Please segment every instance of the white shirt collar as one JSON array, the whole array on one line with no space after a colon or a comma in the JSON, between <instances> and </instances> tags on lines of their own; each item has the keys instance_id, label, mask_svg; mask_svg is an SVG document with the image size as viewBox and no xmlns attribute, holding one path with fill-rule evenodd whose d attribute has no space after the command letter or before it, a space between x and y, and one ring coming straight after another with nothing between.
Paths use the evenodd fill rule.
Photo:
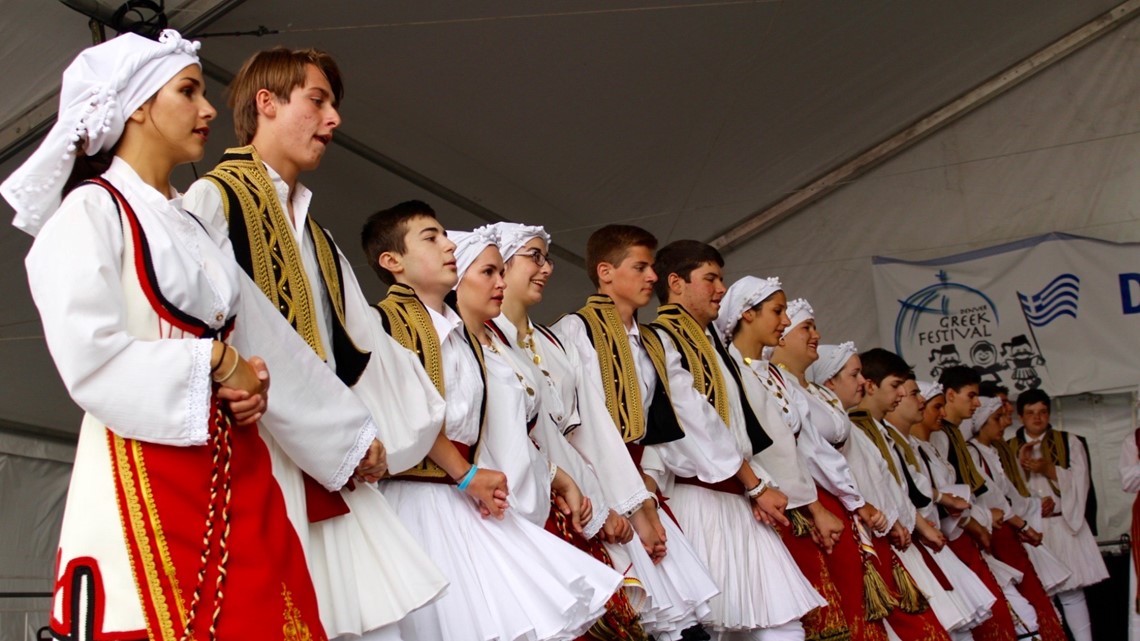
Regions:
<instances>
[{"instance_id":1,"label":"white shirt collar","mask_svg":"<svg viewBox=\"0 0 1140 641\"><path fill-rule=\"evenodd\" d=\"M463 326L463 322L460 316L449 306L445 304L443 308L443 314L429 307L425 306L428 311L440 341L441 345L445 342L450 334Z\"/></svg>"},{"instance_id":2,"label":"white shirt collar","mask_svg":"<svg viewBox=\"0 0 1140 641\"><path fill-rule=\"evenodd\" d=\"M115 156L106 172L122 186L131 190L135 196L141 198L150 209L161 210L173 206L176 210L181 211L182 196L172 185L169 190L175 197L169 200L155 188L143 181L131 165L120 157Z\"/></svg>"},{"instance_id":3,"label":"white shirt collar","mask_svg":"<svg viewBox=\"0 0 1140 641\"><path fill-rule=\"evenodd\" d=\"M293 225L295 235L300 236L305 224L313 193L298 180L295 187L292 200L293 210ZM278 172L266 163L263 163L278 195L279 201L288 219L289 188Z\"/></svg>"}]
</instances>

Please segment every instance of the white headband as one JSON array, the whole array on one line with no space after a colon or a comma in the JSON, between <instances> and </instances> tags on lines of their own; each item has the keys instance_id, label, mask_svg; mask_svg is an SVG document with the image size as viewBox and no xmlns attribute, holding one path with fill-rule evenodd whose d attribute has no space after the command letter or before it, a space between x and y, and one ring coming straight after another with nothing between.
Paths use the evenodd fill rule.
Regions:
<instances>
[{"instance_id":1,"label":"white headband","mask_svg":"<svg viewBox=\"0 0 1140 641\"><path fill-rule=\"evenodd\" d=\"M456 231L448 231L447 236L457 245L454 253L457 265L457 276L456 289L462 280L466 272L485 248L492 245L499 246L499 236L494 225L484 225L470 232Z\"/></svg>"},{"instance_id":2,"label":"white headband","mask_svg":"<svg viewBox=\"0 0 1140 641\"><path fill-rule=\"evenodd\" d=\"M786 336L796 327L808 320L814 320L814 311L808 301L802 298L798 298L788 303L787 312L791 323L783 331L782 336Z\"/></svg>"},{"instance_id":3,"label":"white headband","mask_svg":"<svg viewBox=\"0 0 1140 641\"><path fill-rule=\"evenodd\" d=\"M16 211L15 226L34 236L60 206L62 189L71 172L78 152L89 155L113 149L121 136L128 118L179 72L189 65L200 64L197 55L200 43L186 40L176 30L166 29L156 42L130 32L82 51L63 73L57 121L32 155L0 185L0 193Z\"/></svg>"},{"instance_id":4,"label":"white headband","mask_svg":"<svg viewBox=\"0 0 1140 641\"><path fill-rule=\"evenodd\" d=\"M935 397L944 393L943 387L940 383L932 381L917 381L921 396L928 401Z\"/></svg>"},{"instance_id":5,"label":"white headband","mask_svg":"<svg viewBox=\"0 0 1140 641\"><path fill-rule=\"evenodd\" d=\"M527 225L513 222L501 222L492 224L499 236L498 246L505 262L515 255L526 243L535 238L542 238L549 248L552 241L550 236L542 226Z\"/></svg>"},{"instance_id":6,"label":"white headband","mask_svg":"<svg viewBox=\"0 0 1140 641\"><path fill-rule=\"evenodd\" d=\"M970 418L963 420L960 426L962 432L966 438L971 438L976 435L985 424L989 418L1001 408L1003 404L1000 398L988 397L981 397L979 407Z\"/></svg>"},{"instance_id":7,"label":"white headband","mask_svg":"<svg viewBox=\"0 0 1140 641\"><path fill-rule=\"evenodd\" d=\"M837 345L820 345L817 350L819 357L807 370L806 375L809 380L821 385L839 373L850 358L858 353L853 342L848 341Z\"/></svg>"},{"instance_id":8,"label":"white headband","mask_svg":"<svg viewBox=\"0 0 1140 641\"><path fill-rule=\"evenodd\" d=\"M721 302L720 312L714 322L715 328L726 343L731 341L733 332L742 317L743 313L782 289L779 279L774 277L761 279L754 276L744 276L729 287Z\"/></svg>"}]
</instances>

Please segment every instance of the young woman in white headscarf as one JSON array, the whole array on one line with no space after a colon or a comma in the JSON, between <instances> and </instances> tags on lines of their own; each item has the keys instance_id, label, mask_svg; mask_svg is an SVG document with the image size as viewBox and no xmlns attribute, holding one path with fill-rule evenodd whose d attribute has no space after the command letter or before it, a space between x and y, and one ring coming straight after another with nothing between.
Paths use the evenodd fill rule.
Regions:
<instances>
[{"instance_id":1,"label":"young woman in white headscarf","mask_svg":"<svg viewBox=\"0 0 1140 641\"><path fill-rule=\"evenodd\" d=\"M869 621L864 600L864 565L851 515L858 509L871 515L871 507L857 494L844 457L821 437L810 421L807 396L795 373L768 360L787 332L811 318L811 309L802 298L789 303L778 279L745 276L728 288L715 324L741 369L749 401L775 443L759 455L766 469L774 474L781 490L788 496L788 513L794 527L780 529L781 537L804 574L829 605L812 611L802 619L807 640L851 637L855 641L887 638L879 620ZM843 501L826 488L834 488Z\"/></svg>"},{"instance_id":2,"label":"young woman in white headscarf","mask_svg":"<svg viewBox=\"0 0 1140 641\"><path fill-rule=\"evenodd\" d=\"M573 639L586 632L605 613L608 600L621 585L621 575L544 529L550 515L553 495L557 496L565 528L576 529L591 521L591 507L572 477L541 452L531 439L530 428L545 417L537 380L510 356L488 323L500 314L504 294L503 263L498 247L499 235L491 225L470 232L448 232L448 237L456 242L455 256L458 280L455 290L455 305L464 325L479 344L485 370L485 420L474 463L501 471L507 476L512 500L504 523L491 526L500 539L501 552L515 557L495 570L503 580L498 589L485 596L496 604L491 613L503 619L499 629L481 629L477 638L509 640L526 638L543 639Z\"/></svg>"},{"instance_id":3,"label":"young woman in white headscarf","mask_svg":"<svg viewBox=\"0 0 1140 641\"><path fill-rule=\"evenodd\" d=\"M541 301L555 265L549 254L551 238L542 227L508 222L492 225L499 233L507 286L501 314L491 324L496 340L537 389L543 408L532 436L557 465L567 468L593 503L594 519L581 534L603 550L607 562L626 574L627 600L635 605L645 631L662 641L689 637L697 632L686 633L707 612L707 601L717 592L714 584L678 529L669 539L668 552L654 564L652 544L647 550L633 534L662 528L656 505L599 395L586 389L576 351L564 349L560 339L550 329L529 319L529 309ZM610 606L608 616L598 623L619 631L621 611Z\"/></svg>"},{"instance_id":4,"label":"young woman in white headscarf","mask_svg":"<svg viewBox=\"0 0 1140 641\"><path fill-rule=\"evenodd\" d=\"M327 371L299 380L292 371L318 371L312 353L240 272L226 240L212 237L182 206L168 179L174 166L201 159L215 109L206 100L196 44L167 29L156 42L129 33L83 51L64 73L58 119L37 150L0 188L17 213L14 224L37 238L26 259L31 291L41 315L47 344L70 396L85 411L62 525L51 627L58 638L177 639L324 637L312 583L256 424L261 423L300 466L330 491L343 487L355 469L373 479L384 472L376 456L360 463L370 449L377 454L376 429L365 408ZM274 370L275 403L267 404L269 369Z\"/></svg>"}]
</instances>

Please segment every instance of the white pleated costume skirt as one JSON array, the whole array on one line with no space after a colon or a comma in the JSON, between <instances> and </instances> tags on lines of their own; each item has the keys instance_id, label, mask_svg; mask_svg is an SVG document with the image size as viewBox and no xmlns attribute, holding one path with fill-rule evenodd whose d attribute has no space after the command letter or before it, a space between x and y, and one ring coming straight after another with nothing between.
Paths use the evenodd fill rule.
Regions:
<instances>
[{"instance_id":1,"label":"white pleated costume skirt","mask_svg":"<svg viewBox=\"0 0 1140 641\"><path fill-rule=\"evenodd\" d=\"M979 551L986 562L997 582L1004 590L1007 586L1019 584L1022 581L1023 575L1019 570L997 559L989 553L983 550Z\"/></svg>"},{"instance_id":2,"label":"white pleated costume skirt","mask_svg":"<svg viewBox=\"0 0 1140 641\"><path fill-rule=\"evenodd\" d=\"M437 566L403 524L388 501L374 485L358 483L355 490L340 492L350 509L350 513L315 523L308 522L303 481L300 470L267 432L260 430L269 451L274 473L284 497L288 514L301 541L317 597L321 621L329 638L345 635L359 636L369 631L393 624L443 594L448 582Z\"/></svg>"},{"instance_id":3,"label":"white pleated costume skirt","mask_svg":"<svg viewBox=\"0 0 1140 641\"><path fill-rule=\"evenodd\" d=\"M711 610L705 622L717 631L745 631L774 627L797 620L809 611L827 604L806 579L776 532L768 526L755 521L747 497L677 483L670 498L670 506L697 556L707 567L720 593L708 602Z\"/></svg>"},{"instance_id":4,"label":"white pleated costume skirt","mask_svg":"<svg viewBox=\"0 0 1140 641\"><path fill-rule=\"evenodd\" d=\"M938 551L930 550L932 556L953 587L949 593L967 618L967 623L957 629L969 629L992 617L992 609L997 599L981 579L950 550L947 545Z\"/></svg>"},{"instance_id":5,"label":"white pleated costume skirt","mask_svg":"<svg viewBox=\"0 0 1140 641\"><path fill-rule=\"evenodd\" d=\"M1108 573L1095 539L1087 524L1082 524L1081 528L1075 533L1066 525L1062 517L1042 518L1043 544L1053 556L1071 572L1070 577L1054 588L1054 592L1063 592L1092 585L1108 578Z\"/></svg>"},{"instance_id":6,"label":"white pleated costume skirt","mask_svg":"<svg viewBox=\"0 0 1140 641\"><path fill-rule=\"evenodd\" d=\"M621 557L628 560L630 566L627 575L641 584L640 595L626 591L638 613L644 630L660 641L676 641L684 630L708 619L710 612L709 601L720 592L709 572L680 529L668 514L658 507L658 516L666 532L667 554L660 564L654 565L636 535L630 543L618 546L607 545L608 550L619 546ZM616 564L618 557L611 552Z\"/></svg>"},{"instance_id":7,"label":"white pleated costume skirt","mask_svg":"<svg viewBox=\"0 0 1140 641\"><path fill-rule=\"evenodd\" d=\"M503 519L482 519L472 501L451 485L412 481L383 481L380 488L406 525L451 583L444 595L434 602L414 612L400 622L400 632L406 640L484 641L549 640L574 639L590 627L604 612L605 603L621 585L622 575L508 509Z\"/></svg>"},{"instance_id":8,"label":"white pleated costume skirt","mask_svg":"<svg viewBox=\"0 0 1140 641\"><path fill-rule=\"evenodd\" d=\"M1060 591L1061 587L1072 574L1069 569L1054 556L1044 544L1037 546L1022 544L1046 592L1051 596Z\"/></svg>"},{"instance_id":9,"label":"white pleated costume skirt","mask_svg":"<svg viewBox=\"0 0 1140 641\"><path fill-rule=\"evenodd\" d=\"M967 626L972 620L972 612L969 616L959 605L959 602L951 596L951 592L944 589L929 568L921 552L912 544L904 550L891 546L904 567L914 580L915 584L925 597L940 623L948 630L955 630Z\"/></svg>"}]
</instances>

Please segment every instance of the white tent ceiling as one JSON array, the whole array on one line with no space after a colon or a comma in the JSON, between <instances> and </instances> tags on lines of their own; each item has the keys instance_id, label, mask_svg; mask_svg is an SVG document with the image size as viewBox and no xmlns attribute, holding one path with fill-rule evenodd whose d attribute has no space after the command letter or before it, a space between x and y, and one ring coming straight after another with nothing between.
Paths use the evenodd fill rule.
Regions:
<instances>
[{"instance_id":1,"label":"white tent ceiling","mask_svg":"<svg viewBox=\"0 0 1140 641\"><path fill-rule=\"evenodd\" d=\"M353 147L332 147L321 169L305 180L316 192L315 213L354 258L360 220L370 212L413 197L429 201L451 227L471 227L491 216L544 224L563 248L580 256L590 231L616 220L643 225L665 241L689 237L709 240L776 200L1118 4L1118 0L961 0L941 2L790 0L764 2L623 0L569 2L387 3L353 0L314 3L295 0L167 1L172 25L182 27L212 16L198 31L209 33L256 30L261 25L281 33L267 37L207 37L202 53L218 77L233 73L253 50L278 44L321 47L338 57L347 83L340 137ZM0 226L0 282L6 303L0 311L0 360L5 366L0 393L0 422L70 433L78 426L78 414L53 372L25 283L21 260L31 240L8 226ZM59 73L76 51L91 42L84 16L48 0L1 0L7 19L0 29L0 52L7 64L7 91L0 95L0 144L7 144L37 121L34 107L57 88ZM570 309L587 291L587 280L571 259L561 261L547 316ZM781 252L796 251L798 264L812 259L800 245L766 243L764 234L730 255L730 264L781 264ZM203 166L234 141L222 108ZM381 167L376 160L416 174L437 186L434 194ZM441 197L439 186L472 203L467 211ZM357 268L372 297L380 294L361 259ZM5 176L24 158L26 149L0 163ZM213 81L210 95L221 108L223 88ZM186 171L176 181L183 186L193 177ZM0 205L0 220L11 214Z\"/></svg>"}]
</instances>

